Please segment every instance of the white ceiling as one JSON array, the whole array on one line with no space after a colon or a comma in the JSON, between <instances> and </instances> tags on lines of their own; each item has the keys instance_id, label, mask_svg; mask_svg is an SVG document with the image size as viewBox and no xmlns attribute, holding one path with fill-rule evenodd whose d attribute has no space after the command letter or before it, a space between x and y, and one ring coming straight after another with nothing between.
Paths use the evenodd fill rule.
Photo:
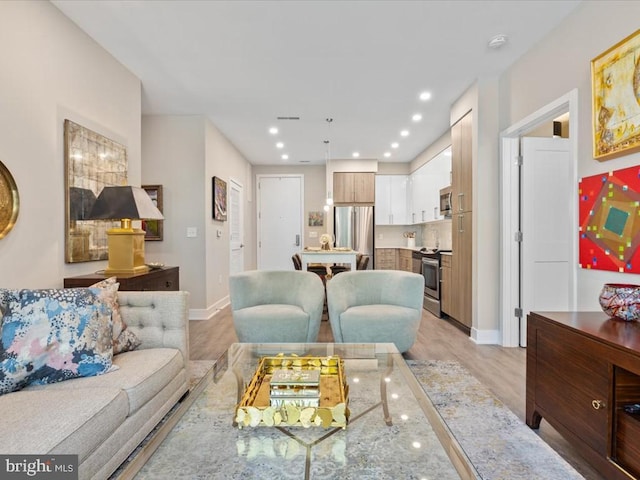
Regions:
<instances>
[{"instance_id":1,"label":"white ceiling","mask_svg":"<svg viewBox=\"0 0 640 480\"><path fill-rule=\"evenodd\" d=\"M362 158L408 163L448 129L450 106L477 78L497 76L555 27L565 16L580 4L580 0L450 1L185 1L53 0L51 2L143 81L143 114L205 114L252 164L324 164L328 153L332 159L350 158L355 150ZM488 41L497 34L506 34L510 41L498 51L488 48ZM417 96L426 89L432 93L432 99L423 103ZM423 121L414 124L410 117L420 111ZM277 120L278 116L299 116L300 120ZM280 128L276 137L267 132L271 125ZM398 132L406 128L411 134L403 139ZM277 140L286 144L281 151L274 147ZM389 147L395 140L401 145L395 150ZM290 156L286 162L280 158L282 152ZM386 151L393 153L390 159L382 157ZM330 128L326 118L333 118Z\"/></svg>"}]
</instances>

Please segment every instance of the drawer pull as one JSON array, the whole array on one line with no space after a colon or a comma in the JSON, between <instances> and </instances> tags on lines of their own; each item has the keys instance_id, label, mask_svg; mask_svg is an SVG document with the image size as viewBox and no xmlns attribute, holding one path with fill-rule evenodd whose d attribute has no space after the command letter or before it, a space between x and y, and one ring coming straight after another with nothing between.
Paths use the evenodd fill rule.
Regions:
<instances>
[{"instance_id":1,"label":"drawer pull","mask_svg":"<svg viewBox=\"0 0 640 480\"><path fill-rule=\"evenodd\" d=\"M592 403L592 407L596 410L598 410L602 408L605 408L606 406L604 402L600 400L593 400Z\"/></svg>"}]
</instances>

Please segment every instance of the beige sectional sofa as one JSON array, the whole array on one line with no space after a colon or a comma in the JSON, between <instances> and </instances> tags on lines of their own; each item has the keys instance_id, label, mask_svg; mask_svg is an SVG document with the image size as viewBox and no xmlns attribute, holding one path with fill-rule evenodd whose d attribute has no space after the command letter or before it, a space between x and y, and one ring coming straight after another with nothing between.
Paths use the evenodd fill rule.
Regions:
<instances>
[{"instance_id":1,"label":"beige sectional sofa","mask_svg":"<svg viewBox=\"0 0 640 480\"><path fill-rule=\"evenodd\" d=\"M78 454L80 479L104 479L109 477L188 390L188 292L118 292L118 299L123 320L142 342L138 349L113 356L113 364L119 367L116 371L98 376L73 379L47 385L30 386L21 390L0 396L0 451L4 454Z\"/></svg>"}]
</instances>

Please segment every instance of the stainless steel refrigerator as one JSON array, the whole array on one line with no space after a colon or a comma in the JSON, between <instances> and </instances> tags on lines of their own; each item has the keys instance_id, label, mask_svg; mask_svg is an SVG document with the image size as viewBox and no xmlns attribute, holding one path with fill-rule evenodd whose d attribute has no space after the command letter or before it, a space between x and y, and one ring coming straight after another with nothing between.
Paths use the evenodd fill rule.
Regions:
<instances>
[{"instance_id":1,"label":"stainless steel refrigerator","mask_svg":"<svg viewBox=\"0 0 640 480\"><path fill-rule=\"evenodd\" d=\"M339 206L334 208L334 224L335 246L350 248L358 252L369 256L368 269L373 269L374 261L374 206Z\"/></svg>"}]
</instances>

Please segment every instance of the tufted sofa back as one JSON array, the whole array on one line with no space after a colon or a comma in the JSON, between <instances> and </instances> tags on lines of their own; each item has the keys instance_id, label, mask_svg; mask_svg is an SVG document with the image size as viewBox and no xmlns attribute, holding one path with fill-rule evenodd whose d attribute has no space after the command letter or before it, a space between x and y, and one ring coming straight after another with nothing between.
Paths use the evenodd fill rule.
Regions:
<instances>
[{"instance_id":1,"label":"tufted sofa back","mask_svg":"<svg viewBox=\"0 0 640 480\"><path fill-rule=\"evenodd\" d=\"M188 335L188 303L189 293L184 291L119 291L118 296L122 317L125 322L142 342L141 349L152 348L177 348L182 352L185 362L189 361Z\"/></svg>"}]
</instances>

